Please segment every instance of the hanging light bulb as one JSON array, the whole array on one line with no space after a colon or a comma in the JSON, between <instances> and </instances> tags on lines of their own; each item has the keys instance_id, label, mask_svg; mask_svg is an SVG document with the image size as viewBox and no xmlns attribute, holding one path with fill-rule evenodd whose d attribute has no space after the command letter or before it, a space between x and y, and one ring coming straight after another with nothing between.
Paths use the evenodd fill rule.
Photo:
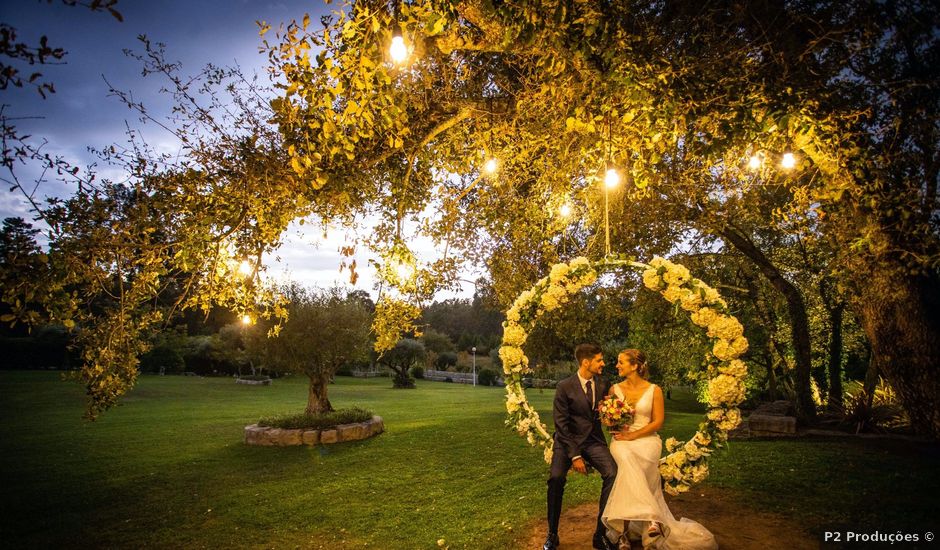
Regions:
<instances>
[{"instance_id":1,"label":"hanging light bulb","mask_svg":"<svg viewBox=\"0 0 940 550\"><path fill-rule=\"evenodd\" d=\"M238 269L238 272L242 275L246 276L251 275L252 271L252 266L246 259L240 262Z\"/></svg>"},{"instance_id":2,"label":"hanging light bulb","mask_svg":"<svg viewBox=\"0 0 940 550\"><path fill-rule=\"evenodd\" d=\"M487 175L491 175L495 174L498 169L498 161L494 158L490 158L484 163L483 170Z\"/></svg>"},{"instance_id":3,"label":"hanging light bulb","mask_svg":"<svg viewBox=\"0 0 940 550\"><path fill-rule=\"evenodd\" d=\"M414 276L415 272L414 266L407 262L399 261L396 267L396 272L400 281L403 282L409 281Z\"/></svg>"},{"instance_id":4,"label":"hanging light bulb","mask_svg":"<svg viewBox=\"0 0 940 550\"><path fill-rule=\"evenodd\" d=\"M756 155L751 156L748 163L748 168L754 171L759 170L762 164L762 160L759 154L754 154Z\"/></svg>"},{"instance_id":5,"label":"hanging light bulb","mask_svg":"<svg viewBox=\"0 0 940 550\"><path fill-rule=\"evenodd\" d=\"M252 324L252 318L247 314L246 314L242 316L241 320L242 324L247 326L248 325Z\"/></svg>"},{"instance_id":6,"label":"hanging light bulb","mask_svg":"<svg viewBox=\"0 0 940 550\"><path fill-rule=\"evenodd\" d=\"M408 58L408 50L400 31L401 30L396 30L393 36L389 52L391 58L397 65L402 63Z\"/></svg>"},{"instance_id":7,"label":"hanging light bulb","mask_svg":"<svg viewBox=\"0 0 940 550\"><path fill-rule=\"evenodd\" d=\"M559 210L559 213L562 217L567 218L571 215L572 209L569 203L565 202L566 203L562 204Z\"/></svg>"},{"instance_id":8,"label":"hanging light bulb","mask_svg":"<svg viewBox=\"0 0 940 550\"><path fill-rule=\"evenodd\" d=\"M796 166L796 160L795 156L791 153L787 151L782 157L780 165L784 169L790 170Z\"/></svg>"},{"instance_id":9,"label":"hanging light bulb","mask_svg":"<svg viewBox=\"0 0 940 550\"><path fill-rule=\"evenodd\" d=\"M618 186L620 182L620 175L618 171L613 168L609 168L606 172L604 180L605 184L608 189L612 189Z\"/></svg>"}]
</instances>

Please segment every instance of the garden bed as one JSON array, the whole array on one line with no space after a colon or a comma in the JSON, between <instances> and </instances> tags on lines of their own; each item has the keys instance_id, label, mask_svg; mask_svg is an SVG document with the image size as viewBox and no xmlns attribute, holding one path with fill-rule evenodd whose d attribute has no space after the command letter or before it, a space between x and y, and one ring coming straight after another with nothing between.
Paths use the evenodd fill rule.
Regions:
<instances>
[{"instance_id":1,"label":"garden bed","mask_svg":"<svg viewBox=\"0 0 940 550\"><path fill-rule=\"evenodd\" d=\"M244 427L245 444L259 446L288 446L328 444L366 439L384 432L384 422L380 416L375 416L364 422L338 425L333 427L320 429L285 429L254 424Z\"/></svg>"}]
</instances>

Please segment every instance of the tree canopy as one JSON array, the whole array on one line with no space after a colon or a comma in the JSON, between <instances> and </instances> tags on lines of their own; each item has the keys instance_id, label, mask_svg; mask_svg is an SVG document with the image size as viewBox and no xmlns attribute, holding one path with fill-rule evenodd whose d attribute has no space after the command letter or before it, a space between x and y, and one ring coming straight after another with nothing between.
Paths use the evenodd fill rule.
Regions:
<instances>
[{"instance_id":1,"label":"tree canopy","mask_svg":"<svg viewBox=\"0 0 940 550\"><path fill-rule=\"evenodd\" d=\"M652 2L571 3L557 0L517 3L415 1L409 2L356 1L344 4L317 25L307 17L274 31L262 25L276 93L269 103L250 85L234 96L240 110L223 124L195 101L189 84L148 48L147 66L169 77L184 115L174 130L187 145L188 159L181 164L131 162L135 182L119 192L105 185L84 189L76 202L54 205L48 214L57 235L51 251L103 259L74 271L83 282L130 300L136 309L111 308L94 326L125 331L127 348L154 319L140 306L174 273L187 273L185 308L220 302L247 311L261 300L253 277L239 279L220 267L229 258L254 259L275 247L289 220L309 215L353 227L369 214L382 220L374 232L355 244L373 250L384 288L374 319L378 351L389 350L404 333L414 333L421 305L457 278L458 258L487 265L496 302L505 306L557 261L580 255L597 258L613 252L643 255L671 252L683 240L696 239L740 250L786 301L802 392L809 390L810 335L804 326L805 296L761 245L806 237L829 247L828 270L860 318L876 363L897 390L919 432L940 435L937 313L939 249L937 208L940 17L927 1L842 3L819 0L720 3ZM122 371L129 355L106 357L91 351L85 366L94 402L106 407L131 381ZM446 248L443 258L429 265L414 265L408 221ZM401 33L409 52L403 63L391 59L388 48L394 33ZM239 74L216 69L202 75L216 89ZM613 168L621 176L618 189L604 189L605 174ZM111 232L94 233L104 219Z\"/></svg>"}]
</instances>

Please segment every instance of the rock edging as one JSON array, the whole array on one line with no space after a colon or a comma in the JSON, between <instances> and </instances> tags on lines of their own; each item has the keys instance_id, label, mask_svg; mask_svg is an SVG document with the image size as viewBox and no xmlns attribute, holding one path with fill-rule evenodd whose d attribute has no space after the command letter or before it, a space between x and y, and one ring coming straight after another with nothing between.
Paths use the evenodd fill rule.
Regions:
<instances>
[{"instance_id":1,"label":"rock edging","mask_svg":"<svg viewBox=\"0 0 940 550\"><path fill-rule=\"evenodd\" d=\"M271 379L260 380L244 379L238 378L240 379L236 379L236 384L255 385L271 385Z\"/></svg>"},{"instance_id":2,"label":"rock edging","mask_svg":"<svg viewBox=\"0 0 940 550\"><path fill-rule=\"evenodd\" d=\"M255 423L244 428L244 441L246 445L265 446L291 446L304 445L313 446L319 444L331 444L341 442L362 440L379 434L384 431L384 420L379 416L373 416L370 420L360 423L346 424L320 430L314 429L287 429L259 426Z\"/></svg>"}]
</instances>

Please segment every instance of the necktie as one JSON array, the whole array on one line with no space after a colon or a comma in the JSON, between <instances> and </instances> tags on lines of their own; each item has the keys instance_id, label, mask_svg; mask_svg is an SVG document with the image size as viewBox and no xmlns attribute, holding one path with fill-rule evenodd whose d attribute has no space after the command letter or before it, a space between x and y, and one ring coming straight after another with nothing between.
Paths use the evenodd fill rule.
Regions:
<instances>
[{"instance_id":1,"label":"necktie","mask_svg":"<svg viewBox=\"0 0 940 550\"><path fill-rule=\"evenodd\" d=\"M586 383L586 396L593 410L594 404L594 398L593 394L592 381L588 380Z\"/></svg>"}]
</instances>

